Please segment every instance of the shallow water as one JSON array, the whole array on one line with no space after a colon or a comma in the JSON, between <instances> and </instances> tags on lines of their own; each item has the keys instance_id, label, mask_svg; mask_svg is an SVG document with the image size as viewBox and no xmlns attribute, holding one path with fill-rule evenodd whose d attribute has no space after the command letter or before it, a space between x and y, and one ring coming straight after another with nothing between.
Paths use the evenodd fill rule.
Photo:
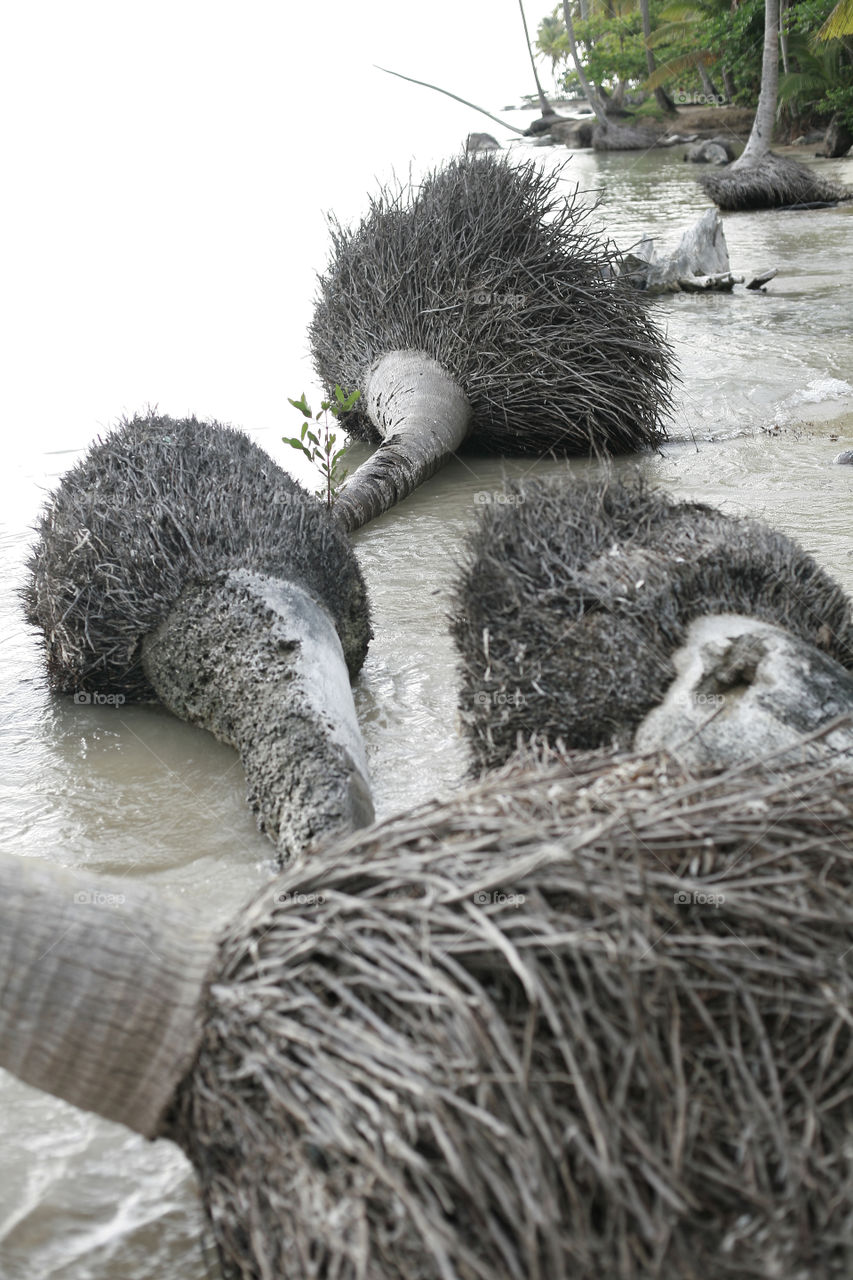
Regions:
<instances>
[{"instance_id":1,"label":"shallow water","mask_svg":"<svg viewBox=\"0 0 853 1280\"><path fill-rule=\"evenodd\" d=\"M853 591L853 468L831 466L834 455L853 446L853 345L851 328L853 207L797 213L727 216L725 226L734 272L781 268L765 293L663 298L653 310L676 350L682 372L671 442L655 454L617 462L617 469L638 469L676 494L762 517L798 538L849 591ZM150 878L213 919L226 919L271 871L271 849L246 811L241 769L234 752L154 707L79 707L47 694L41 676L37 640L22 624L14 591L22 579L29 527L42 497L100 428L96 420L72 442L48 421L38 421L12 448L1 550L5 590L2 603L2 737L5 759L0 796L0 838L6 851L94 870ZM0 1072L0 1276L5 1280L153 1280L164 1276L193 1280L216 1274L188 1165L173 1147L144 1141L35 1092ZM405 504L354 538L372 599L375 639L355 691L380 817L460 784L468 764L457 726L454 656L447 630L448 590L464 533L482 502L510 476L582 470L591 465L465 457L448 467ZM623 248L650 231L670 246L706 206L679 153L574 157L562 180L601 200L596 216ZM280 422L252 422L252 435L289 468ZM309 235L304 251L322 265L324 242ZM853 160L824 167L853 182ZM549 165L568 153L526 149Z\"/></svg>"}]
</instances>

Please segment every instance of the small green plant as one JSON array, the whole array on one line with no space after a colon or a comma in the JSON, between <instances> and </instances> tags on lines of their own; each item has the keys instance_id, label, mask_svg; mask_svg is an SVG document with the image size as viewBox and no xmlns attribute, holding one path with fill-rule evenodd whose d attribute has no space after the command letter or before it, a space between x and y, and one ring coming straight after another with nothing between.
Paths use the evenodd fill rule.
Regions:
<instances>
[{"instance_id":1,"label":"small green plant","mask_svg":"<svg viewBox=\"0 0 853 1280\"><path fill-rule=\"evenodd\" d=\"M322 400L318 413L314 414L306 399L304 391L299 401L288 398L288 402L306 419L302 425L300 437L283 437L283 442L303 453L315 467L323 478L323 486L315 491L318 497L325 498L328 507L332 506L348 473L341 463L346 447L336 448L337 434L332 432L328 414L337 421L354 406L360 395L358 389L346 394L337 384L334 389L334 400Z\"/></svg>"}]
</instances>

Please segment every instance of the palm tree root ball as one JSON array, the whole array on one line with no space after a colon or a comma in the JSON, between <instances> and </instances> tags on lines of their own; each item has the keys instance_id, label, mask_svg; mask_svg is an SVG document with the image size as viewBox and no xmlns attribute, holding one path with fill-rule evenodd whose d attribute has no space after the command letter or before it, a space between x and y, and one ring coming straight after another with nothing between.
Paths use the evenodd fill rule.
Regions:
<instances>
[{"instance_id":1,"label":"palm tree root ball","mask_svg":"<svg viewBox=\"0 0 853 1280\"><path fill-rule=\"evenodd\" d=\"M590 226L590 209L559 189L560 173L486 154L455 159L410 190L382 190L356 228L344 228L332 219L332 260L321 284L310 336L316 367L325 386L360 391L359 411L346 418L347 431L381 447L354 475L336 504L336 516L349 528L356 528L411 492L468 439L478 447L505 454L608 454L657 445L665 436L673 361L669 347L648 314L647 304L618 277L618 252Z\"/></svg>"},{"instance_id":2,"label":"palm tree root ball","mask_svg":"<svg viewBox=\"0 0 853 1280\"><path fill-rule=\"evenodd\" d=\"M831 204L850 199L850 192L812 168L791 158L767 152L761 159L751 164L739 166L736 162L720 169L701 174L698 180L708 196L723 211L742 211Z\"/></svg>"},{"instance_id":3,"label":"palm tree root ball","mask_svg":"<svg viewBox=\"0 0 853 1280\"><path fill-rule=\"evenodd\" d=\"M201 725L239 750L246 771L251 805L283 858L294 855L326 829L350 829L372 819L372 801L349 682L363 664L371 631L364 583L349 542L321 504L309 496L243 433L214 423L149 416L126 421L65 475L41 518L24 595L28 620L42 630L48 677L53 689L86 700L95 695L118 695L127 700L160 700L182 718Z\"/></svg>"},{"instance_id":4,"label":"palm tree root ball","mask_svg":"<svg viewBox=\"0 0 853 1280\"><path fill-rule=\"evenodd\" d=\"M215 942L125 879L114 884L134 899L111 909L75 905L71 883L9 857L0 861L0 975L0 1061L30 1082L181 1145L194 1165L226 1280L652 1280L840 1279L853 1273L853 1089L853 776L836 776L828 763L695 775L667 754L523 757L445 803L434 802L328 846L269 885Z\"/></svg>"},{"instance_id":5,"label":"palm tree root ball","mask_svg":"<svg viewBox=\"0 0 853 1280\"><path fill-rule=\"evenodd\" d=\"M640 723L662 700L676 676L675 656L687 640L689 623L708 615L741 615L778 627L819 650L834 666L841 685L853 668L853 611L846 593L794 541L757 521L729 516L702 504L677 502L641 483L622 483L608 476L585 481L563 479L509 484L503 501L482 507L467 544L466 562L454 589L451 626L462 659L461 707L463 723L478 766L488 768L504 762L522 740L534 735L578 749L631 744Z\"/></svg>"}]
</instances>

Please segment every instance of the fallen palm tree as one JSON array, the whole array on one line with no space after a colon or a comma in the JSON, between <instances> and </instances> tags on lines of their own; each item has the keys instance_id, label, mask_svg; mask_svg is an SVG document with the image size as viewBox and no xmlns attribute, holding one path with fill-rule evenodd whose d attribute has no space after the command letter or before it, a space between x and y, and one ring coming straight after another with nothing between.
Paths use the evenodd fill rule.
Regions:
<instances>
[{"instance_id":1,"label":"fallen palm tree","mask_svg":"<svg viewBox=\"0 0 853 1280\"><path fill-rule=\"evenodd\" d=\"M216 939L203 935L195 918L132 880L99 880L22 859L0 859L0 1063L30 1083L153 1137L166 1134L183 1147L195 1168L227 1280L309 1275L370 1280L601 1280L645 1280L652 1275L719 1280L850 1274L853 1174L850 1161L853 973L853 777L835 777L830 764L741 768L710 776L691 775L669 756L593 755L520 760L445 803L434 802L320 851L312 862L280 876Z\"/></svg>"},{"instance_id":2,"label":"fallen palm tree","mask_svg":"<svg viewBox=\"0 0 853 1280\"><path fill-rule=\"evenodd\" d=\"M559 171L547 173L531 162L515 166L504 158L475 155L452 161L411 190L382 191L358 226L347 230L332 220L333 260L322 279L310 336L316 365L324 385L362 391L356 412L346 418L347 431L380 447L349 481L334 508L345 528L354 529L399 501L442 465L466 440L500 453L607 453L638 449L661 442L670 401L671 353L639 297L617 278L618 254L589 225L590 211L573 195L558 193Z\"/></svg>"},{"instance_id":3,"label":"fallen palm tree","mask_svg":"<svg viewBox=\"0 0 853 1280\"><path fill-rule=\"evenodd\" d=\"M738 614L778 626L814 646L848 673L853 667L853 611L846 593L794 541L756 521L728 516L703 504L678 502L639 483L621 483L609 476L586 481L556 480L509 484L502 501L486 505L469 537L467 559L454 593L452 628L462 658L461 710L477 764L490 768L505 761L519 742L537 734L579 750L617 742L628 747L645 716L661 703L676 674L674 655L685 644L689 623L705 615Z\"/></svg>"},{"instance_id":4,"label":"fallen palm tree","mask_svg":"<svg viewBox=\"0 0 853 1280\"><path fill-rule=\"evenodd\" d=\"M363 748L349 684L364 662L370 631L366 591L352 548L323 506L310 497L244 434L217 424L150 416L123 422L65 476L41 518L24 598L28 620L42 630L50 687L79 699L160 700L180 717L201 725L239 750L258 822L284 856L292 856L325 830L351 829L373 818Z\"/></svg>"}]
</instances>

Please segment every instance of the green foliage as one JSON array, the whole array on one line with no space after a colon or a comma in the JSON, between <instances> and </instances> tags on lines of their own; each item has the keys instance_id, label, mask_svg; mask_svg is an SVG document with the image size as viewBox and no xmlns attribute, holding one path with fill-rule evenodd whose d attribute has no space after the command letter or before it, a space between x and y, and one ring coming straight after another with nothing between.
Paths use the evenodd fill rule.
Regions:
<instances>
[{"instance_id":1,"label":"green foliage","mask_svg":"<svg viewBox=\"0 0 853 1280\"><path fill-rule=\"evenodd\" d=\"M345 394L339 385L334 387L334 400L321 402L320 409L315 415L307 402L304 391L299 401L288 398L288 402L307 420L303 422L300 437L282 437L284 443L304 454L315 467L323 479L323 486L315 491L318 497L325 498L327 506L331 507L348 473L341 463L346 447L335 449L337 434L333 433L329 421L329 413L336 422L353 408L360 395L358 390Z\"/></svg>"},{"instance_id":2,"label":"green foliage","mask_svg":"<svg viewBox=\"0 0 853 1280\"><path fill-rule=\"evenodd\" d=\"M608 85L614 82L638 82L648 74L640 11L636 10L625 16L611 17L599 14L575 23L576 38L589 79L597 85Z\"/></svg>"},{"instance_id":3,"label":"green foliage","mask_svg":"<svg viewBox=\"0 0 853 1280\"><path fill-rule=\"evenodd\" d=\"M833 39L839 39L853 34L853 0L839 0L817 33L817 38L822 41Z\"/></svg>"},{"instance_id":4,"label":"green foliage","mask_svg":"<svg viewBox=\"0 0 853 1280\"><path fill-rule=\"evenodd\" d=\"M831 0L802 0L788 13L786 25L788 31L789 72L780 76L779 95L780 109L788 111L799 119L805 117L824 121L837 112L848 128L853 129L853 42L845 39L824 40L821 34L830 15Z\"/></svg>"}]
</instances>

